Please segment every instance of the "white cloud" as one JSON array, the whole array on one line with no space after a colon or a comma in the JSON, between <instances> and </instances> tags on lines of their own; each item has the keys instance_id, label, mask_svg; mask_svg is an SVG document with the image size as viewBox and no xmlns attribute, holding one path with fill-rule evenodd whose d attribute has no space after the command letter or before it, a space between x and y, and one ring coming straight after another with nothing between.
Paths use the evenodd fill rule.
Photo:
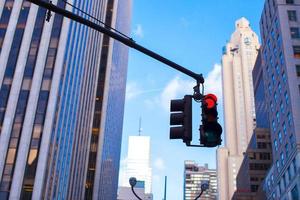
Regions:
<instances>
[{"instance_id":1,"label":"white cloud","mask_svg":"<svg viewBox=\"0 0 300 200\"><path fill-rule=\"evenodd\" d=\"M135 98L137 96L141 93L141 90L137 83L133 82L129 82L128 84L127 82L126 89L126 100L129 100Z\"/></svg>"},{"instance_id":2,"label":"white cloud","mask_svg":"<svg viewBox=\"0 0 300 200\"><path fill-rule=\"evenodd\" d=\"M163 90L158 100L156 100L156 102L160 103L162 107L166 110L169 110L170 100L172 99L181 98L186 94L193 94L193 88L195 85L195 81L187 80L180 79L179 77L176 77L170 81Z\"/></svg>"},{"instance_id":3,"label":"white cloud","mask_svg":"<svg viewBox=\"0 0 300 200\"><path fill-rule=\"evenodd\" d=\"M205 94L210 93L212 93L216 95L218 99L220 105L220 101L222 101L222 86L221 69L221 65L219 64L215 64L213 68L208 74L205 78L205 84L204 82L205 90Z\"/></svg>"},{"instance_id":4,"label":"white cloud","mask_svg":"<svg viewBox=\"0 0 300 200\"><path fill-rule=\"evenodd\" d=\"M138 96L144 94L152 93L156 93L161 91L164 89L162 88L156 88L152 89L144 90L140 87L140 85L135 82L129 82L128 84L127 82L126 89L126 100L130 100L137 97Z\"/></svg>"},{"instance_id":5,"label":"white cloud","mask_svg":"<svg viewBox=\"0 0 300 200\"><path fill-rule=\"evenodd\" d=\"M169 111L170 103L171 99L183 98L184 95L189 94L193 94L193 88L196 84L194 80L190 79L189 80L185 79L181 79L180 77L174 77L173 79L169 81L162 91L160 95L152 99L149 99L145 101L146 106L149 108L155 108L155 105L160 105L165 111ZM221 68L220 64L215 64L211 71L209 72L205 78L204 89L205 87L205 94L212 93L214 94L218 97L219 105L222 99L222 89L221 72Z\"/></svg>"},{"instance_id":6,"label":"white cloud","mask_svg":"<svg viewBox=\"0 0 300 200\"><path fill-rule=\"evenodd\" d=\"M165 165L165 163L163 159L161 158L156 158L156 160L154 162L154 167L157 169L162 171L163 170L166 168Z\"/></svg>"},{"instance_id":7,"label":"white cloud","mask_svg":"<svg viewBox=\"0 0 300 200\"><path fill-rule=\"evenodd\" d=\"M144 36L144 34L143 29L141 24L137 24L135 29L133 30L133 34L138 37L143 38Z\"/></svg>"}]
</instances>

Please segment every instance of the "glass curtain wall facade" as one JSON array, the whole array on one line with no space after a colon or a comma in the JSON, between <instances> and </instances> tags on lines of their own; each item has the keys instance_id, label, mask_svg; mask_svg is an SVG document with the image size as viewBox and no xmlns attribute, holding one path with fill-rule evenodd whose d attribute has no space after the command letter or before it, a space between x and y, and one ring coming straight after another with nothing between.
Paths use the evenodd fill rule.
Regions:
<instances>
[{"instance_id":1,"label":"glass curtain wall facade","mask_svg":"<svg viewBox=\"0 0 300 200\"><path fill-rule=\"evenodd\" d=\"M99 199L104 200L117 198L119 163L120 157L123 119L126 83L128 55L128 47L104 35L101 56L100 69L98 77L95 105L93 116L92 135L90 141L88 168L86 180L86 184L85 199ZM106 23L127 35L130 34L131 8L131 1L125 0L110 0L107 2Z\"/></svg>"},{"instance_id":2,"label":"glass curtain wall facade","mask_svg":"<svg viewBox=\"0 0 300 200\"><path fill-rule=\"evenodd\" d=\"M98 189L104 187L101 181L105 175L104 164L109 160L114 164L110 175L111 183L104 186L111 189L111 194L117 196L118 174L126 78L128 49L97 32L53 13L49 22L45 21L46 10L26 1L0 0L0 151L0 199L82 199L86 198L100 199L101 195L94 195L90 198L86 196L88 185L89 170L94 170L89 166L94 165L95 176L90 179L90 184ZM78 0L67 1L102 21L107 21L110 15L110 25L128 33L130 18L130 3L126 4L124 0L110 2L105 0L82 1ZM52 0L54 4L80 15L89 18L67 4L62 0ZM92 142L95 131L92 121L99 123L97 143ZM98 155L90 162L90 152L97 148ZM118 22L118 18L128 17L122 22ZM115 114L106 115L108 111ZM96 112L99 118L94 118ZM105 54L105 49L109 49Z\"/></svg>"}]
</instances>

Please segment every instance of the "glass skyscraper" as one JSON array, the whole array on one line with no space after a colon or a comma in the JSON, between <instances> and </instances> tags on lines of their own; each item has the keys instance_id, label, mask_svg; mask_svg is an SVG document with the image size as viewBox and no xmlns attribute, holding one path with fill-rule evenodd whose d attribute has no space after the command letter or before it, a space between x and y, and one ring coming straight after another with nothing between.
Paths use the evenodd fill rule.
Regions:
<instances>
[{"instance_id":1,"label":"glass skyscraper","mask_svg":"<svg viewBox=\"0 0 300 200\"><path fill-rule=\"evenodd\" d=\"M0 0L0 199L85 199L116 199L123 115L127 65L128 48L121 44L87 27L74 22L53 13L49 22L45 21L46 10L27 1ZM74 0L67 1L109 25L127 34L129 34L131 1L121 0L88 0L84 1ZM84 15L61 0L52 0L54 4L80 15Z\"/></svg>"}]
</instances>

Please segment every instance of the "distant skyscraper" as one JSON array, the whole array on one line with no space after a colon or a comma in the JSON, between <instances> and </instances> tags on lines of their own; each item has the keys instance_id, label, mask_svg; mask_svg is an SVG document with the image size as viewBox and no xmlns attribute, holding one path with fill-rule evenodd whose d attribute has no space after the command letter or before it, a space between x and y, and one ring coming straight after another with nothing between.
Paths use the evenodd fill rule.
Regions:
<instances>
[{"instance_id":1,"label":"distant skyscraper","mask_svg":"<svg viewBox=\"0 0 300 200\"><path fill-rule=\"evenodd\" d=\"M199 199L204 200L209 200L216 199L217 197L217 177L216 170L214 169L209 169L207 164L204 165L206 166L201 166L197 165L194 161L185 161L184 170L184 200L193 200L200 194L201 190L201 183L204 181L209 181L209 189L204 192Z\"/></svg>"},{"instance_id":2,"label":"distant skyscraper","mask_svg":"<svg viewBox=\"0 0 300 200\"><path fill-rule=\"evenodd\" d=\"M0 0L0 199L93 199L117 199L118 174L120 151L128 49L120 44L87 27L74 22L53 13L49 22L45 21L46 10L27 1L17 0ZM129 34L130 10L131 1L123 0L115 1L91 0L71 0L70 3L125 33ZM52 0L53 4L82 15L79 11L71 7L61 0Z\"/></svg>"},{"instance_id":3,"label":"distant skyscraper","mask_svg":"<svg viewBox=\"0 0 300 200\"><path fill-rule=\"evenodd\" d=\"M219 200L230 200L236 188L236 176L241 164L243 157L243 153L245 152L252 135L255 127L255 116L254 101L252 77L252 72L258 52L260 46L257 35L253 32L248 21L244 17L236 21L236 31L232 34L231 39L223 49L222 66L222 78L223 94L224 112L225 134L225 147L217 149L217 166L218 174L222 174L222 176L218 176Z\"/></svg>"},{"instance_id":4,"label":"distant skyscraper","mask_svg":"<svg viewBox=\"0 0 300 200\"><path fill-rule=\"evenodd\" d=\"M145 183L145 193L151 193L152 183L152 171L150 163L150 137L148 136L129 136L128 149L127 161L127 165L125 170L125 174L123 182L123 186L129 186L129 182L128 181L130 177L136 177L137 180L146 182Z\"/></svg>"},{"instance_id":5,"label":"distant skyscraper","mask_svg":"<svg viewBox=\"0 0 300 200\"><path fill-rule=\"evenodd\" d=\"M263 80L265 88L266 103L269 111L270 127L272 145L273 159L273 164L265 180L264 190L266 191L267 199L287 199L296 200L300 199L300 118L300 45L299 41L300 37L300 0L269 0L265 2L260 22L260 27L262 39L262 56Z\"/></svg>"}]
</instances>

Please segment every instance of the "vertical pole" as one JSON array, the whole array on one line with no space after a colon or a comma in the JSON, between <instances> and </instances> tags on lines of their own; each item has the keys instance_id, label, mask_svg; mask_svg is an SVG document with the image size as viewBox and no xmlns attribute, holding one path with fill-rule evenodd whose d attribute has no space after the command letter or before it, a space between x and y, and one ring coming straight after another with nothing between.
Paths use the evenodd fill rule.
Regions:
<instances>
[{"instance_id":1,"label":"vertical pole","mask_svg":"<svg viewBox=\"0 0 300 200\"><path fill-rule=\"evenodd\" d=\"M164 193L164 199L162 200L166 200L166 196L167 184L167 176L165 176L165 180Z\"/></svg>"}]
</instances>

